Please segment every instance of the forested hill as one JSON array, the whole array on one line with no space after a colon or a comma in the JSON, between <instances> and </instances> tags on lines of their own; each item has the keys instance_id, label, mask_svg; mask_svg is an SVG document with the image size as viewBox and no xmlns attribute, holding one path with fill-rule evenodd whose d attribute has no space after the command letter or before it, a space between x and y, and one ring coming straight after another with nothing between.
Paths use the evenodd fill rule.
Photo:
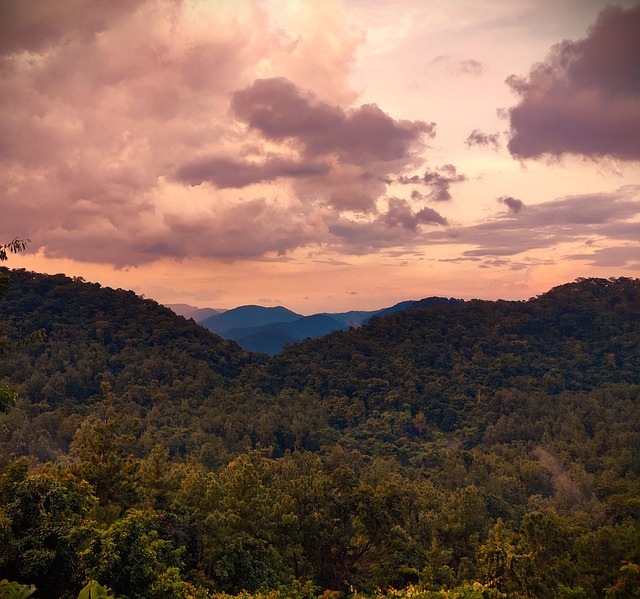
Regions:
<instances>
[{"instance_id":1,"label":"forested hill","mask_svg":"<svg viewBox=\"0 0 640 599\"><path fill-rule=\"evenodd\" d=\"M248 353L240 349L235 343L224 340L191 321L178 317L169 309L152 300L137 296L135 292L105 287L60 275L44 275L23 270L1 270L11 276L7 294L0 303L4 336L17 337L42 328L48 341L38 349L48 358L58 353L61 361L56 366L75 366L78 371L76 384L83 388L79 395L89 398L100 393L99 382L108 381L118 392L136 384L145 385L156 381L161 382L171 374L180 373L181 378L208 375L212 384L223 379L237 377L250 358ZM99 376L98 381L82 380L83 363L91 363ZM102 374L96 364L105 365ZM57 399L53 396L42 398L48 401Z\"/></svg>"},{"instance_id":2,"label":"forested hill","mask_svg":"<svg viewBox=\"0 0 640 599\"><path fill-rule=\"evenodd\" d=\"M0 597L4 578L38 587L33 598L72 599L90 579L110 587L118 599L226 599L247 589L240 599L497 599L638 597L640 572L640 279L580 279L525 302L479 301L426 305L371 320L367 325L301 343L272 358L249 353L148 299L66 277L3 269L11 278L7 293L0 301L0 385L19 396L7 413L0 413Z\"/></svg>"},{"instance_id":3,"label":"forested hill","mask_svg":"<svg viewBox=\"0 0 640 599\"><path fill-rule=\"evenodd\" d=\"M166 401L179 402L185 398L202 401L218 388L232 389L243 369L256 359L232 342L224 340L193 322L186 320L154 301L136 296L132 291L117 290L60 275L44 275L26 271L1 269L10 276L7 294L0 302L0 340L14 345L0 360L0 381L5 380L20 393L21 402L13 416L22 416L22 405L28 420L35 419L21 437L22 451L30 451L47 458L67 449L81 415L103 399L105 384L117 395L126 393L140 406L149 408L155 403ZM42 331L45 339L24 344L20 342L36 331ZM15 443L8 443L6 449L21 452ZM41 428L39 423L44 413L47 424Z\"/></svg>"},{"instance_id":4,"label":"forested hill","mask_svg":"<svg viewBox=\"0 0 640 599\"><path fill-rule=\"evenodd\" d=\"M433 305L372 319L368 326L346 332L338 332L288 348L269 362L263 385L268 388L292 388L317 393L352 421L360 421L372 414L393 411L413 414L424 411L428 421L450 431L466 423L484 420L483 414L500 409L496 399L499 389L536 390L554 395L564 391L589 391L603 384L620 383L640 383L640 280L623 278L613 280L585 279L561 286L528 301L470 301L454 305Z\"/></svg>"}]
</instances>

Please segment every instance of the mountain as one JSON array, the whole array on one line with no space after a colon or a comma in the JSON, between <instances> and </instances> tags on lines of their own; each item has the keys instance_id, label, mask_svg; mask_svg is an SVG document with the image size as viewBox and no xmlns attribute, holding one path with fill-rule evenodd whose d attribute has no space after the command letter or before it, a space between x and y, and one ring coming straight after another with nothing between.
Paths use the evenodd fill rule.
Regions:
<instances>
[{"instance_id":1,"label":"mountain","mask_svg":"<svg viewBox=\"0 0 640 599\"><path fill-rule=\"evenodd\" d=\"M334 331L345 329L347 325L325 314L317 314L311 316L303 317L290 322L280 322L261 326L232 329L225 332L224 337L236 341L240 346L249 351L261 352L273 355L281 351L285 345L295 343L307 338L313 338L322 336Z\"/></svg>"},{"instance_id":2,"label":"mountain","mask_svg":"<svg viewBox=\"0 0 640 599\"><path fill-rule=\"evenodd\" d=\"M341 313L323 313L343 323L349 327L358 327L367 322L373 316L389 314L412 307L416 302L413 300L407 300L394 305L394 306L371 311L352 311ZM447 301L445 298L435 298L441 301Z\"/></svg>"},{"instance_id":3,"label":"mountain","mask_svg":"<svg viewBox=\"0 0 640 599\"><path fill-rule=\"evenodd\" d=\"M243 349L275 355L287 345L295 343L307 338L319 337L334 331L343 330L350 327L358 327L366 323L374 316L383 316L407 309L415 305L424 307L435 303L456 303L463 300L430 297L417 302L412 300L402 302L390 307L372 311L352 311L341 313L322 313L304 317L284 308L265 308L258 306L245 306L227 311L224 315L212 316L199 323L227 339L235 340Z\"/></svg>"},{"instance_id":4,"label":"mountain","mask_svg":"<svg viewBox=\"0 0 640 599\"><path fill-rule=\"evenodd\" d=\"M303 316L283 307L265 307L254 305L247 305L231 309L219 314L208 317L201 321L200 324L211 331L223 336L232 329L252 327L259 327L265 325L284 322L291 322Z\"/></svg>"},{"instance_id":5,"label":"mountain","mask_svg":"<svg viewBox=\"0 0 640 599\"><path fill-rule=\"evenodd\" d=\"M200 308L186 304L167 304L165 305L177 314L189 319L191 318L197 322L199 322L213 315L221 314L224 310L209 308Z\"/></svg>"},{"instance_id":6,"label":"mountain","mask_svg":"<svg viewBox=\"0 0 640 599\"><path fill-rule=\"evenodd\" d=\"M219 387L230 391L239 386L239 377L244 367L253 361L252 356L237 346L152 300L138 297L131 291L109 288L60 275L44 275L23 270L0 270L10 276L8 291L0 303L0 344L14 348L0 359L0 383L4 380L32 405L46 406L49 421L44 431L36 421L12 430L5 436L0 435L0 454L20 435L23 449L48 460L67 451L73 434L61 432L70 425L75 430L74 417L66 425L62 422L72 414L83 413L104 399L104 393L129 394L139 406L174 406L185 400L206 397ZM45 339L23 345L20 341L41 330ZM11 410L14 417L21 413L21 407ZM27 413L34 413L25 403Z\"/></svg>"},{"instance_id":7,"label":"mountain","mask_svg":"<svg viewBox=\"0 0 640 599\"><path fill-rule=\"evenodd\" d=\"M588 279L556 288L527 302L487 301L476 300L454 303L428 303L383 317L371 318L366 326L348 331L338 332L286 348L269 363L274 389L292 388L316 392L324 399L343 397L337 412L347 411L364 426L372 414L393 411L424 412L428 420L444 430L450 430L500 410L495 398L499 389L535 389L552 394L564 391L589 391L605 383L640 384L640 282L630 279L608 280Z\"/></svg>"},{"instance_id":8,"label":"mountain","mask_svg":"<svg viewBox=\"0 0 640 599\"><path fill-rule=\"evenodd\" d=\"M526 301L422 301L391 314L370 317L367 324L292 344L274 357L250 353L149 299L75 279L2 269L11 278L7 294L0 302L0 390L13 389L19 397L6 413L0 413L0 577L36 585L39 594L56 599L75 597L89 579L109 587L114 596L153 599L160 597L288 597L308 599L340 595L348 599L448 598L635 597L640 548L640 279L580 279ZM307 319L311 333L330 323L326 317Z\"/></svg>"}]
</instances>

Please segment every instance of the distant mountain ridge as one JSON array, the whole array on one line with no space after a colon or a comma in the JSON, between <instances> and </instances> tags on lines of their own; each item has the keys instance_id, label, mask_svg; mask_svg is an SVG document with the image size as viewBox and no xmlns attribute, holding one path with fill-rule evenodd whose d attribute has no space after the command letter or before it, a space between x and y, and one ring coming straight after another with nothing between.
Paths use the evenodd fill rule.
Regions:
<instances>
[{"instance_id":1,"label":"distant mountain ridge","mask_svg":"<svg viewBox=\"0 0 640 599\"><path fill-rule=\"evenodd\" d=\"M303 316L281 306L273 307L266 307L255 305L244 305L207 318L199 322L202 326L219 335L225 337L228 331L243 328L259 327L265 325L280 323L288 323L303 318Z\"/></svg>"},{"instance_id":2,"label":"distant mountain ridge","mask_svg":"<svg viewBox=\"0 0 640 599\"><path fill-rule=\"evenodd\" d=\"M210 316L224 312L224 310L209 308L200 308L188 304L180 303L178 304L165 304L165 306L177 314L188 319L192 318L194 321L199 322Z\"/></svg>"},{"instance_id":3,"label":"distant mountain ridge","mask_svg":"<svg viewBox=\"0 0 640 599\"><path fill-rule=\"evenodd\" d=\"M250 351L261 352L271 355L277 354L287 345L301 341L307 338L314 338L323 336L337 330L345 330L349 326L325 314L317 314L303 317L291 322L279 322L256 327L238 328L227 331L223 336L228 339L234 340L242 347Z\"/></svg>"},{"instance_id":4,"label":"distant mountain ridge","mask_svg":"<svg viewBox=\"0 0 640 599\"><path fill-rule=\"evenodd\" d=\"M243 349L274 355L280 352L285 346L310 338L317 338L336 331L360 326L367 323L373 316L383 316L415 307L424 307L431 304L442 303L457 303L463 301L451 298L431 297L420 300L407 300L386 308L370 311L350 311L342 313L321 313L304 316L281 306L273 307L266 307L255 305L242 306L216 314L211 315L197 322L204 327L226 339L236 341Z\"/></svg>"}]
</instances>

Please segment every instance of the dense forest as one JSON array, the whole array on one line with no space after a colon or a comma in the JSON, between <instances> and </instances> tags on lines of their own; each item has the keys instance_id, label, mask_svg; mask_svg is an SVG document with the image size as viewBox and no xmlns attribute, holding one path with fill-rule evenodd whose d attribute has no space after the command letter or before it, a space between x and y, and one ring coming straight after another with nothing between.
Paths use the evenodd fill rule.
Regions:
<instances>
[{"instance_id":1,"label":"dense forest","mask_svg":"<svg viewBox=\"0 0 640 599\"><path fill-rule=\"evenodd\" d=\"M0 597L27 597L29 585L35 585L34 598L75 598L81 593L123 599L223 598L238 594L244 599L435 598L640 597L640 279L579 279L524 302L480 301L418 304L409 310L371 319L368 324L290 346L274 357L247 351L149 299L59 275L0 269L0 580Z\"/></svg>"}]
</instances>

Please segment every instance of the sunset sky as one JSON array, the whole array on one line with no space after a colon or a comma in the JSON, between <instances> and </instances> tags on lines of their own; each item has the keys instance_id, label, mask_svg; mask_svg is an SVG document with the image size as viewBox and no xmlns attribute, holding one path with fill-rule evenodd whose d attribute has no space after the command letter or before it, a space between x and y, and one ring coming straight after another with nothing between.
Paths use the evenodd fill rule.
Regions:
<instances>
[{"instance_id":1,"label":"sunset sky","mask_svg":"<svg viewBox=\"0 0 640 599\"><path fill-rule=\"evenodd\" d=\"M436 295L492 299L525 299L579 277L640 277L640 3L591 0L109 0L0 0L0 245L18 236L32 240L23 256L11 255L7 266L68 275L134 291L159 301L225 309L244 304L282 305L301 313L381 308L403 300Z\"/></svg>"}]
</instances>

